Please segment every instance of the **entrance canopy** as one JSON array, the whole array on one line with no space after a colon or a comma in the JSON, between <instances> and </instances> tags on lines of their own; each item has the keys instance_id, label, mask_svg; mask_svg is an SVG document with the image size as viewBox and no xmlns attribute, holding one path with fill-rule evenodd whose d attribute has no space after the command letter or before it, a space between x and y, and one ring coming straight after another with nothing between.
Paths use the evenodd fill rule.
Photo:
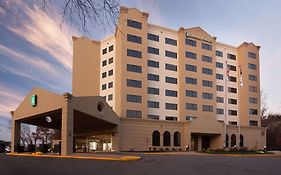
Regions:
<instances>
[{"instance_id":1,"label":"entrance canopy","mask_svg":"<svg viewBox=\"0 0 281 175\"><path fill-rule=\"evenodd\" d=\"M25 123L43 127L61 130L62 150L62 154L68 154L72 152L73 142L73 137L87 135L96 134L113 133L117 132L117 128L119 124L119 118L103 98L99 96L79 97L75 97L68 93L60 95L38 88L34 88L25 98L18 108L13 112L11 112L13 120L13 129L12 133L13 151L15 151L15 146L19 144L20 128L20 123Z\"/></svg>"}]
</instances>

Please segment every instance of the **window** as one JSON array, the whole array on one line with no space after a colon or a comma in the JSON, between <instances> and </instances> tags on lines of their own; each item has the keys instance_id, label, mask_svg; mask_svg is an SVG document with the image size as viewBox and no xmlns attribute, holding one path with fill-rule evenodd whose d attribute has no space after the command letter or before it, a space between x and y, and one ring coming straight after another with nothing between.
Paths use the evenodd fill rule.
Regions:
<instances>
[{"instance_id":1,"label":"window","mask_svg":"<svg viewBox=\"0 0 281 175\"><path fill-rule=\"evenodd\" d=\"M171 143L170 138L170 133L167 131L165 131L163 135L163 146L170 146L170 141Z\"/></svg>"},{"instance_id":2,"label":"window","mask_svg":"<svg viewBox=\"0 0 281 175\"><path fill-rule=\"evenodd\" d=\"M113 82L109 82L108 84L108 88L112 88L113 86Z\"/></svg>"},{"instance_id":3,"label":"window","mask_svg":"<svg viewBox=\"0 0 281 175\"><path fill-rule=\"evenodd\" d=\"M186 64L185 67L186 70L194 72L197 72L197 66L192 65L188 64Z\"/></svg>"},{"instance_id":4,"label":"window","mask_svg":"<svg viewBox=\"0 0 281 175\"><path fill-rule=\"evenodd\" d=\"M213 99L213 94L209 93L207 93L203 92L202 94L202 98L205 99Z\"/></svg>"},{"instance_id":5,"label":"window","mask_svg":"<svg viewBox=\"0 0 281 175\"><path fill-rule=\"evenodd\" d=\"M224 87L220 85L216 85L216 90L219 91L224 91Z\"/></svg>"},{"instance_id":6,"label":"window","mask_svg":"<svg viewBox=\"0 0 281 175\"><path fill-rule=\"evenodd\" d=\"M228 110L228 115L238 116L237 115L237 110Z\"/></svg>"},{"instance_id":7,"label":"window","mask_svg":"<svg viewBox=\"0 0 281 175\"><path fill-rule=\"evenodd\" d=\"M248 76L249 80L253 81L257 81L257 76L253 75L250 75Z\"/></svg>"},{"instance_id":8,"label":"window","mask_svg":"<svg viewBox=\"0 0 281 175\"><path fill-rule=\"evenodd\" d=\"M207 105L202 105L202 110L206 112L213 112L213 106Z\"/></svg>"},{"instance_id":9,"label":"window","mask_svg":"<svg viewBox=\"0 0 281 175\"><path fill-rule=\"evenodd\" d=\"M168 51L166 49L165 54L166 57L175 58L176 60L177 56L177 53L176 52Z\"/></svg>"},{"instance_id":10,"label":"window","mask_svg":"<svg viewBox=\"0 0 281 175\"><path fill-rule=\"evenodd\" d=\"M148 94L160 95L159 94L159 88L155 88L149 87L147 89Z\"/></svg>"},{"instance_id":11,"label":"window","mask_svg":"<svg viewBox=\"0 0 281 175\"><path fill-rule=\"evenodd\" d=\"M212 62L212 57L204 55L202 55L202 61L207 62L213 63Z\"/></svg>"},{"instance_id":12,"label":"window","mask_svg":"<svg viewBox=\"0 0 281 175\"><path fill-rule=\"evenodd\" d=\"M113 74L113 69L108 71L108 76L112 76Z\"/></svg>"},{"instance_id":13,"label":"window","mask_svg":"<svg viewBox=\"0 0 281 175\"><path fill-rule=\"evenodd\" d=\"M140 22L128 19L127 22L127 26L132 27L138 29L142 29L142 23Z\"/></svg>"},{"instance_id":14,"label":"window","mask_svg":"<svg viewBox=\"0 0 281 175\"><path fill-rule=\"evenodd\" d=\"M185 57L193 59L197 59L197 54L195 53L186 51L185 53Z\"/></svg>"},{"instance_id":15,"label":"window","mask_svg":"<svg viewBox=\"0 0 281 175\"><path fill-rule=\"evenodd\" d=\"M115 46L111 45L109 48L109 52L113 51L113 47Z\"/></svg>"},{"instance_id":16,"label":"window","mask_svg":"<svg viewBox=\"0 0 281 175\"><path fill-rule=\"evenodd\" d=\"M242 134L240 134L240 142L239 146L242 148L244 145L244 138Z\"/></svg>"},{"instance_id":17,"label":"window","mask_svg":"<svg viewBox=\"0 0 281 175\"><path fill-rule=\"evenodd\" d=\"M229 98L228 100L228 104L237 104L237 99L235 99Z\"/></svg>"},{"instance_id":18,"label":"window","mask_svg":"<svg viewBox=\"0 0 281 175\"><path fill-rule=\"evenodd\" d=\"M190 121L196 119L198 117L194 116L186 116L186 120Z\"/></svg>"},{"instance_id":19,"label":"window","mask_svg":"<svg viewBox=\"0 0 281 175\"><path fill-rule=\"evenodd\" d=\"M127 94L127 102L142 103L142 96L136 95Z\"/></svg>"},{"instance_id":20,"label":"window","mask_svg":"<svg viewBox=\"0 0 281 175\"><path fill-rule=\"evenodd\" d=\"M109 57L108 64L114 63L113 62L113 57L111 57L110 59Z\"/></svg>"},{"instance_id":21,"label":"window","mask_svg":"<svg viewBox=\"0 0 281 175\"><path fill-rule=\"evenodd\" d=\"M257 98L251 97L249 97L249 103L256 104L257 104L258 100L257 102Z\"/></svg>"},{"instance_id":22,"label":"window","mask_svg":"<svg viewBox=\"0 0 281 175\"><path fill-rule=\"evenodd\" d=\"M181 138L180 131L179 133L178 131L174 133L174 146L181 146Z\"/></svg>"},{"instance_id":23,"label":"window","mask_svg":"<svg viewBox=\"0 0 281 175\"><path fill-rule=\"evenodd\" d=\"M229 76L228 78L230 82L237 82L237 78L232 76Z\"/></svg>"},{"instance_id":24,"label":"window","mask_svg":"<svg viewBox=\"0 0 281 175\"><path fill-rule=\"evenodd\" d=\"M173 97L177 97L177 91L171 90L165 90L165 95L168 96Z\"/></svg>"},{"instance_id":25,"label":"window","mask_svg":"<svg viewBox=\"0 0 281 175\"><path fill-rule=\"evenodd\" d=\"M103 72L102 74L102 78L106 78L107 74L107 72Z\"/></svg>"},{"instance_id":26,"label":"window","mask_svg":"<svg viewBox=\"0 0 281 175\"><path fill-rule=\"evenodd\" d=\"M138 73L142 73L142 67L140 66L129 64L127 64L127 71Z\"/></svg>"},{"instance_id":27,"label":"window","mask_svg":"<svg viewBox=\"0 0 281 175\"><path fill-rule=\"evenodd\" d=\"M152 54L159 55L159 49L157 48L152 47L148 47L148 53Z\"/></svg>"},{"instance_id":28,"label":"window","mask_svg":"<svg viewBox=\"0 0 281 175\"><path fill-rule=\"evenodd\" d=\"M227 53L227 58L229 59L236 60L236 55L231 54Z\"/></svg>"},{"instance_id":29,"label":"window","mask_svg":"<svg viewBox=\"0 0 281 175\"><path fill-rule=\"evenodd\" d=\"M138 80L128 79L127 80L127 86L130 87L142 88L142 82Z\"/></svg>"},{"instance_id":30,"label":"window","mask_svg":"<svg viewBox=\"0 0 281 175\"><path fill-rule=\"evenodd\" d=\"M206 68L202 68L202 72L203 74L212 75L212 69Z\"/></svg>"},{"instance_id":31,"label":"window","mask_svg":"<svg viewBox=\"0 0 281 175\"><path fill-rule=\"evenodd\" d=\"M128 49L127 49L127 56L138 58L142 58L142 53L143 52L134 50Z\"/></svg>"},{"instance_id":32,"label":"window","mask_svg":"<svg viewBox=\"0 0 281 175\"><path fill-rule=\"evenodd\" d=\"M256 59L256 54L252 52L248 52L248 57L251 58Z\"/></svg>"},{"instance_id":33,"label":"window","mask_svg":"<svg viewBox=\"0 0 281 175\"><path fill-rule=\"evenodd\" d=\"M229 70L236 71L236 66L231 65L227 65L229 69Z\"/></svg>"},{"instance_id":34,"label":"window","mask_svg":"<svg viewBox=\"0 0 281 175\"><path fill-rule=\"evenodd\" d=\"M177 66L175 65L166 63L165 66L165 68L166 70L177 71Z\"/></svg>"},{"instance_id":35,"label":"window","mask_svg":"<svg viewBox=\"0 0 281 175\"><path fill-rule=\"evenodd\" d=\"M233 93L237 93L237 89L232 87L228 87L228 92Z\"/></svg>"},{"instance_id":36,"label":"window","mask_svg":"<svg viewBox=\"0 0 281 175\"><path fill-rule=\"evenodd\" d=\"M258 111L259 110L250 108L249 110L249 114L252 115L258 115Z\"/></svg>"},{"instance_id":37,"label":"window","mask_svg":"<svg viewBox=\"0 0 281 175\"><path fill-rule=\"evenodd\" d=\"M149 60L147 61L148 67L160 68L159 67L159 62L151 60Z\"/></svg>"},{"instance_id":38,"label":"window","mask_svg":"<svg viewBox=\"0 0 281 175\"><path fill-rule=\"evenodd\" d=\"M207 43L202 43L202 49L209 50L211 51L212 49L212 45L206 44Z\"/></svg>"},{"instance_id":39,"label":"window","mask_svg":"<svg viewBox=\"0 0 281 175\"><path fill-rule=\"evenodd\" d=\"M236 136L237 135L233 134L231 136L231 147L235 147L236 145Z\"/></svg>"},{"instance_id":40,"label":"window","mask_svg":"<svg viewBox=\"0 0 281 175\"><path fill-rule=\"evenodd\" d=\"M216 97L216 102L219 103L224 103L224 98L222 97Z\"/></svg>"},{"instance_id":41,"label":"window","mask_svg":"<svg viewBox=\"0 0 281 175\"><path fill-rule=\"evenodd\" d=\"M202 80L202 85L206 87L213 87L213 85L212 81L204 80Z\"/></svg>"},{"instance_id":42,"label":"window","mask_svg":"<svg viewBox=\"0 0 281 175\"><path fill-rule=\"evenodd\" d=\"M147 115L147 118L150 119L159 120L159 115ZM154 146L155 146L155 145L154 144ZM160 146L160 145L159 144L159 146Z\"/></svg>"},{"instance_id":43,"label":"window","mask_svg":"<svg viewBox=\"0 0 281 175\"><path fill-rule=\"evenodd\" d=\"M107 53L107 48L104 48L102 52L103 54L103 55Z\"/></svg>"},{"instance_id":44,"label":"window","mask_svg":"<svg viewBox=\"0 0 281 175\"><path fill-rule=\"evenodd\" d=\"M142 38L138 36L127 34L127 41L134 42L135 43L142 44Z\"/></svg>"},{"instance_id":45,"label":"window","mask_svg":"<svg viewBox=\"0 0 281 175\"><path fill-rule=\"evenodd\" d=\"M108 84L102 84L102 90L105 90L106 89L106 85Z\"/></svg>"},{"instance_id":46,"label":"window","mask_svg":"<svg viewBox=\"0 0 281 175\"><path fill-rule=\"evenodd\" d=\"M249 122L249 126L258 126L258 121L250 120Z\"/></svg>"},{"instance_id":47,"label":"window","mask_svg":"<svg viewBox=\"0 0 281 175\"><path fill-rule=\"evenodd\" d=\"M256 64L254 64L248 63L248 68L254 70L256 70Z\"/></svg>"},{"instance_id":48,"label":"window","mask_svg":"<svg viewBox=\"0 0 281 175\"><path fill-rule=\"evenodd\" d=\"M153 131L152 136L152 146L160 146L160 132L158 131Z\"/></svg>"},{"instance_id":49,"label":"window","mask_svg":"<svg viewBox=\"0 0 281 175\"><path fill-rule=\"evenodd\" d=\"M187 90L186 91L186 96L191 97L197 97L197 91Z\"/></svg>"},{"instance_id":50,"label":"window","mask_svg":"<svg viewBox=\"0 0 281 175\"><path fill-rule=\"evenodd\" d=\"M252 92L257 92L257 87L255 86L249 86L249 91Z\"/></svg>"},{"instance_id":51,"label":"window","mask_svg":"<svg viewBox=\"0 0 281 175\"><path fill-rule=\"evenodd\" d=\"M165 38L165 44L169 44L172 45L177 46L177 40L176 40L169 38Z\"/></svg>"},{"instance_id":52,"label":"window","mask_svg":"<svg viewBox=\"0 0 281 175\"><path fill-rule=\"evenodd\" d=\"M106 66L107 64L107 60L103 60L105 61L102 61L102 66Z\"/></svg>"},{"instance_id":53,"label":"window","mask_svg":"<svg viewBox=\"0 0 281 175\"><path fill-rule=\"evenodd\" d=\"M196 41L194 40L189 39L185 39L185 44L187 45L196 47Z\"/></svg>"},{"instance_id":54,"label":"window","mask_svg":"<svg viewBox=\"0 0 281 175\"><path fill-rule=\"evenodd\" d=\"M216 56L221 57L223 57L223 52L219 51L216 50Z\"/></svg>"},{"instance_id":55,"label":"window","mask_svg":"<svg viewBox=\"0 0 281 175\"><path fill-rule=\"evenodd\" d=\"M177 121L177 117L173 116L165 116L165 120L176 121Z\"/></svg>"},{"instance_id":56,"label":"window","mask_svg":"<svg viewBox=\"0 0 281 175\"><path fill-rule=\"evenodd\" d=\"M186 82L187 84L191 84L196 85L197 83L197 79L195 78L186 77Z\"/></svg>"},{"instance_id":57,"label":"window","mask_svg":"<svg viewBox=\"0 0 281 175\"><path fill-rule=\"evenodd\" d=\"M216 63L216 67L219 68L223 68L223 63L217 62Z\"/></svg>"},{"instance_id":58,"label":"window","mask_svg":"<svg viewBox=\"0 0 281 175\"><path fill-rule=\"evenodd\" d=\"M147 103L147 107L150 108L159 108L159 102L153 101L148 101Z\"/></svg>"},{"instance_id":59,"label":"window","mask_svg":"<svg viewBox=\"0 0 281 175\"><path fill-rule=\"evenodd\" d=\"M224 109L218 108L217 109L217 114L222 114L220 115L224 114Z\"/></svg>"},{"instance_id":60,"label":"window","mask_svg":"<svg viewBox=\"0 0 281 175\"><path fill-rule=\"evenodd\" d=\"M141 118L142 114L142 112L137 110L127 110L126 112L126 116L132 118Z\"/></svg>"},{"instance_id":61,"label":"window","mask_svg":"<svg viewBox=\"0 0 281 175\"><path fill-rule=\"evenodd\" d=\"M229 125L237 125L237 122L235 121L229 121Z\"/></svg>"},{"instance_id":62,"label":"window","mask_svg":"<svg viewBox=\"0 0 281 175\"><path fill-rule=\"evenodd\" d=\"M148 80L155 81L159 81L159 75L154 74L150 74L149 72L148 76Z\"/></svg>"},{"instance_id":63,"label":"window","mask_svg":"<svg viewBox=\"0 0 281 175\"><path fill-rule=\"evenodd\" d=\"M177 104L171 103L165 103L165 109L172 110L177 110Z\"/></svg>"},{"instance_id":64,"label":"window","mask_svg":"<svg viewBox=\"0 0 281 175\"><path fill-rule=\"evenodd\" d=\"M197 104L191 103L186 103L186 109L189 110L197 110Z\"/></svg>"},{"instance_id":65,"label":"window","mask_svg":"<svg viewBox=\"0 0 281 175\"><path fill-rule=\"evenodd\" d=\"M221 80L223 80L223 74L218 74L217 72L216 77L216 79Z\"/></svg>"},{"instance_id":66,"label":"window","mask_svg":"<svg viewBox=\"0 0 281 175\"><path fill-rule=\"evenodd\" d=\"M159 42L159 36L157 35L153 35L155 34L148 33L147 36L148 39L150 40Z\"/></svg>"},{"instance_id":67,"label":"window","mask_svg":"<svg viewBox=\"0 0 281 175\"><path fill-rule=\"evenodd\" d=\"M111 95L108 95L108 101L114 100L113 99L113 94L109 94Z\"/></svg>"},{"instance_id":68,"label":"window","mask_svg":"<svg viewBox=\"0 0 281 175\"><path fill-rule=\"evenodd\" d=\"M167 77L166 75L165 80L166 83L177 84L177 78L169 77Z\"/></svg>"}]
</instances>

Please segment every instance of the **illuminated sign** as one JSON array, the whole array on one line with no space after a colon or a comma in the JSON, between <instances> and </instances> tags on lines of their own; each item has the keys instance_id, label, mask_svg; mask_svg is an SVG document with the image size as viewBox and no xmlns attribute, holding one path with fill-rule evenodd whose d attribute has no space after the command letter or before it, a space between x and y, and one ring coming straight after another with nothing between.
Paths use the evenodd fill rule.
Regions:
<instances>
[{"instance_id":1,"label":"illuminated sign","mask_svg":"<svg viewBox=\"0 0 281 175\"><path fill-rule=\"evenodd\" d=\"M32 107L33 107L37 106L37 95L32 95L31 97L31 101Z\"/></svg>"}]
</instances>

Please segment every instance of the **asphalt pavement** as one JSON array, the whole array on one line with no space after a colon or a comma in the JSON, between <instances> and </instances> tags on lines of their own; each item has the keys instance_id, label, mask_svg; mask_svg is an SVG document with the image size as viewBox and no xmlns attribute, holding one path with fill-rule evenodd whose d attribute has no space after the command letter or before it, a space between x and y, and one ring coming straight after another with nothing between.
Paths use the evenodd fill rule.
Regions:
<instances>
[{"instance_id":1,"label":"asphalt pavement","mask_svg":"<svg viewBox=\"0 0 281 175\"><path fill-rule=\"evenodd\" d=\"M273 157L273 156L258 157L244 156L198 155L175 155L139 154L143 159L136 161L127 161L129 162L119 161L89 160L73 159L50 158L34 157L8 156L4 154L0 154L0 175L50 175L55 174L64 175L90 175L104 175L102 174L111 175L172 175L178 174L199 175L221 175L280 175L281 169L281 157L277 156Z\"/></svg>"}]
</instances>

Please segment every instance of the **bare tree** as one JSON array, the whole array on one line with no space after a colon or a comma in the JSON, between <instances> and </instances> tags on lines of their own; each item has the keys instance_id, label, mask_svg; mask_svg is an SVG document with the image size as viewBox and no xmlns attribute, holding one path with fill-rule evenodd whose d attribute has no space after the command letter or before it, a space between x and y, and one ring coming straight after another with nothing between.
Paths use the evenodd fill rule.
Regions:
<instances>
[{"instance_id":1,"label":"bare tree","mask_svg":"<svg viewBox=\"0 0 281 175\"><path fill-rule=\"evenodd\" d=\"M41 139L42 144L46 144L50 143L52 138L55 133L55 131L53 129L41 127L37 127L36 130L37 135L38 133L39 139L40 141Z\"/></svg>"},{"instance_id":2,"label":"bare tree","mask_svg":"<svg viewBox=\"0 0 281 175\"><path fill-rule=\"evenodd\" d=\"M266 113L268 109L268 107L266 101L267 95L263 90L260 92L261 96L260 94L261 98L261 118L266 118L266 116L267 118Z\"/></svg>"},{"instance_id":3,"label":"bare tree","mask_svg":"<svg viewBox=\"0 0 281 175\"><path fill-rule=\"evenodd\" d=\"M111 28L116 26L118 18L119 10L119 0L65 0L63 4L62 5L62 9L61 13L62 13L61 25L66 21L68 22L75 27L76 27L81 30L82 27L83 32L88 32L88 29L93 26L98 25L104 25L102 26ZM49 4L52 4L54 0L42 0L42 8L44 12L48 13L48 10Z\"/></svg>"}]
</instances>

